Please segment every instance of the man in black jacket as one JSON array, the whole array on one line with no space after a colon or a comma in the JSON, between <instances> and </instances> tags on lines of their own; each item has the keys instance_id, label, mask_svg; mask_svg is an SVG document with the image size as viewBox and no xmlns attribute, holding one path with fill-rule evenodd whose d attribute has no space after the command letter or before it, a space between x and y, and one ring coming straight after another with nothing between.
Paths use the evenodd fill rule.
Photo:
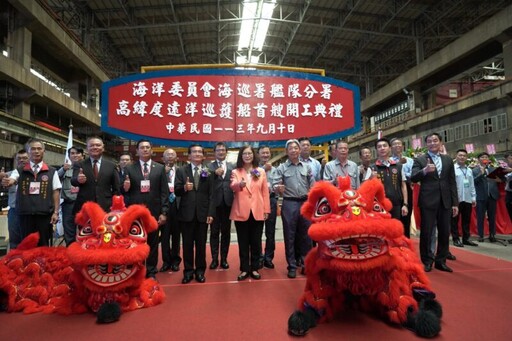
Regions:
<instances>
[{"instance_id":1,"label":"man in black jacket","mask_svg":"<svg viewBox=\"0 0 512 341\"><path fill-rule=\"evenodd\" d=\"M455 177L454 166L451 158L447 155L441 154L442 139L440 135L436 133L432 133L426 136L425 140L428 149L427 153L416 158L413 163L411 180L416 183L421 182L418 204L421 212L420 255L426 272L432 271L432 266L435 260L435 267L441 271L452 272L453 270L446 265L446 260L449 254L449 239L451 224L451 217L458 215L458 197ZM438 230L438 244L437 253L435 257L431 249L432 232L436 225Z\"/></svg>"},{"instance_id":2,"label":"man in black jacket","mask_svg":"<svg viewBox=\"0 0 512 341\"><path fill-rule=\"evenodd\" d=\"M147 140L142 139L137 142L137 153L139 161L131 165L127 166L125 170L127 174L123 183L123 187L128 196L128 205L138 204L142 204L146 206L157 221L159 226L165 225L169 208L169 191L164 166L151 160L152 152L152 144ZM147 242L150 247L150 252L146 261L146 278L150 277L154 278L157 272L159 231L155 231L148 234Z\"/></svg>"},{"instance_id":3,"label":"man in black jacket","mask_svg":"<svg viewBox=\"0 0 512 341\"><path fill-rule=\"evenodd\" d=\"M182 281L183 284L189 283L195 274L196 282L205 283L206 255L206 242L208 225L213 223L215 215L215 206L213 198L214 186L214 182L213 173L206 167L202 165L204 158L202 145L194 144L188 148L189 159L190 163L180 168L175 179L175 194L181 198L178 217L182 231L183 243L184 277Z\"/></svg>"}]
</instances>

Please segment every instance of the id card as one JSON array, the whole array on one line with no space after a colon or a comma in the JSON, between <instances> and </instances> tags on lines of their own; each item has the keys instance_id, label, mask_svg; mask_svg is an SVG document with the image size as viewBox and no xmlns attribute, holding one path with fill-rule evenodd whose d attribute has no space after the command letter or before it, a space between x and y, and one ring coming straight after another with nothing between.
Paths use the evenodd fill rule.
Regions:
<instances>
[{"instance_id":1,"label":"id card","mask_svg":"<svg viewBox=\"0 0 512 341\"><path fill-rule=\"evenodd\" d=\"M141 193L146 193L150 192L150 180L141 180L140 189L141 187Z\"/></svg>"},{"instance_id":2,"label":"id card","mask_svg":"<svg viewBox=\"0 0 512 341\"><path fill-rule=\"evenodd\" d=\"M172 183L170 182L168 182L168 184L169 192L172 193L174 192L174 187Z\"/></svg>"},{"instance_id":3,"label":"id card","mask_svg":"<svg viewBox=\"0 0 512 341\"><path fill-rule=\"evenodd\" d=\"M41 184L40 182L30 182L29 190L29 194L32 195L38 195L40 194L40 190Z\"/></svg>"},{"instance_id":4,"label":"id card","mask_svg":"<svg viewBox=\"0 0 512 341\"><path fill-rule=\"evenodd\" d=\"M463 184L464 188L469 188L469 183L468 179L465 178L463 181Z\"/></svg>"}]
</instances>

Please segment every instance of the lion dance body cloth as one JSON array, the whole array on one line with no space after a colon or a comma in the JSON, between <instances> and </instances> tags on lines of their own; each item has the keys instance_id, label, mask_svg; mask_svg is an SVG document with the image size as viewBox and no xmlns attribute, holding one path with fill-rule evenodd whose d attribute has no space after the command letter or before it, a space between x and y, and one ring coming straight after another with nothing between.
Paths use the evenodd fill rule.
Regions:
<instances>
[{"instance_id":1,"label":"lion dance body cloth","mask_svg":"<svg viewBox=\"0 0 512 341\"><path fill-rule=\"evenodd\" d=\"M288 322L288 329L291 335L302 336L317 323L332 319L336 313L349 305L360 310L378 313L392 323L399 324L415 331L417 335L424 337L435 337L440 331L440 321L442 310L433 293L422 265L412 246L411 241L403 235L403 227L400 221L392 218L387 212L391 207L391 202L385 197L383 185L378 179L369 180L363 183L358 191L350 189L350 179L339 177L339 188L327 182L318 182L309 193L308 200L301 208L301 214L312 222L308 234L318 245L310 251L306 258L305 264L307 280L305 290L299 301L298 310L291 315Z\"/></svg>"},{"instance_id":2,"label":"lion dance body cloth","mask_svg":"<svg viewBox=\"0 0 512 341\"><path fill-rule=\"evenodd\" d=\"M33 313L37 312L69 314L91 311L98 314L98 322L103 323L116 321L122 312L148 307L161 303L166 295L154 279L145 279L146 271L144 263L149 253L149 247L146 242L148 233L157 230L158 224L147 208L141 205L135 205L125 208L122 196L115 196L110 213L106 213L94 202L85 203L75 219L78 226L77 241L68 247L36 247L39 237L37 233L30 235L15 249L10 251L0 262L0 301L2 309L8 312L18 312Z\"/></svg>"}]
</instances>

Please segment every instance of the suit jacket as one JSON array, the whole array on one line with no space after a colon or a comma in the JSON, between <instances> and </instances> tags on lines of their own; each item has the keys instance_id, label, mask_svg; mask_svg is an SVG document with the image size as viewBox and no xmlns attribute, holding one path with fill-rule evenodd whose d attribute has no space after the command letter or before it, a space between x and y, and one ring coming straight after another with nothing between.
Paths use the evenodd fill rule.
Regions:
<instances>
[{"instance_id":1,"label":"suit jacket","mask_svg":"<svg viewBox=\"0 0 512 341\"><path fill-rule=\"evenodd\" d=\"M424 175L423 169L427 164L429 159L433 164L433 162L428 154L424 154L414 159L413 163L411 179L414 183L421 182L418 204L418 206L429 209L433 209L442 205L446 209L456 206L458 206L458 197L453 160L447 155L441 155L442 169L440 176L437 171L425 174Z\"/></svg>"},{"instance_id":2,"label":"suit jacket","mask_svg":"<svg viewBox=\"0 0 512 341\"><path fill-rule=\"evenodd\" d=\"M230 183L231 173L233 169L233 165L229 163L225 159L226 165L226 172L223 178L214 174L214 197L215 207L219 206L224 202L226 206L231 206L233 202L233 192L230 187ZM219 164L217 161L213 161L207 166L213 173L219 168Z\"/></svg>"},{"instance_id":3,"label":"suit jacket","mask_svg":"<svg viewBox=\"0 0 512 341\"><path fill-rule=\"evenodd\" d=\"M128 205L139 204L143 204L147 206L151 213L158 221L159 214L167 215L170 206L169 201L169 190L164 165L152 161L148 179L150 183L150 191L145 193L141 193L141 182L144 178L139 160L137 162L126 167L125 171L130 180L130 188L128 192Z\"/></svg>"},{"instance_id":4,"label":"suit jacket","mask_svg":"<svg viewBox=\"0 0 512 341\"><path fill-rule=\"evenodd\" d=\"M236 221L248 221L251 211L255 220L263 221L265 213L270 214L270 201L268 185L265 171L261 168L257 168L260 174L260 178L256 178L250 174L243 168L237 168L232 171L230 186L234 193L234 198L232 208L231 207L230 219ZM240 188L240 183L243 178L248 185L244 188ZM249 178L251 179L250 183L246 182Z\"/></svg>"},{"instance_id":5,"label":"suit jacket","mask_svg":"<svg viewBox=\"0 0 512 341\"><path fill-rule=\"evenodd\" d=\"M487 200L489 197L495 200L498 200L500 195L498 187L497 182L494 181L487 178L487 174L491 173L495 168L491 167L487 167L486 172L482 173L480 167L476 166L478 167L473 168L473 175L476 194L476 200Z\"/></svg>"},{"instance_id":6,"label":"suit jacket","mask_svg":"<svg viewBox=\"0 0 512 341\"><path fill-rule=\"evenodd\" d=\"M205 177L200 176L198 188L194 188L190 191L185 191L184 186L188 177L191 182L193 182L193 177L192 164L187 164L177 170L174 189L177 196L181 197L180 203L180 207L178 211L178 220L184 222L192 222L196 217L198 221L205 224L208 216L215 217L216 207L213 199L214 187L214 178L213 173L209 170L209 174ZM202 166L198 167L206 170L209 168Z\"/></svg>"},{"instance_id":7,"label":"suit jacket","mask_svg":"<svg viewBox=\"0 0 512 341\"><path fill-rule=\"evenodd\" d=\"M71 180L71 185L80 187L73 209L73 214L79 211L84 203L88 201L95 201L102 207L104 211L109 212L112 204L112 195L119 195L119 176L114 163L102 157L97 180L96 178L95 180L91 160L89 157L79 162L73 164L73 174ZM81 167L84 174L87 178L87 180L84 184L80 184L77 179Z\"/></svg>"}]
</instances>

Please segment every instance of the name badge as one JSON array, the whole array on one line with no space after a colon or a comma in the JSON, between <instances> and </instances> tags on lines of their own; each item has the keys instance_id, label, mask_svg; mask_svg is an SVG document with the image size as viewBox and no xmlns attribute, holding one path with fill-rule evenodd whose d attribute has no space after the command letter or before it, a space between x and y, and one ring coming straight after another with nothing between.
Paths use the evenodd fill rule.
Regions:
<instances>
[{"instance_id":1,"label":"name badge","mask_svg":"<svg viewBox=\"0 0 512 341\"><path fill-rule=\"evenodd\" d=\"M78 193L79 191L79 187L71 186L70 192L74 194Z\"/></svg>"},{"instance_id":2,"label":"name badge","mask_svg":"<svg viewBox=\"0 0 512 341\"><path fill-rule=\"evenodd\" d=\"M469 183L468 179L465 178L463 181L463 184L465 188L468 188L469 187Z\"/></svg>"},{"instance_id":3,"label":"name badge","mask_svg":"<svg viewBox=\"0 0 512 341\"><path fill-rule=\"evenodd\" d=\"M169 192L172 193L174 192L174 187L172 183L168 182L168 184Z\"/></svg>"},{"instance_id":4,"label":"name badge","mask_svg":"<svg viewBox=\"0 0 512 341\"><path fill-rule=\"evenodd\" d=\"M146 193L150 192L150 180L141 180L140 189L141 187L141 193Z\"/></svg>"},{"instance_id":5,"label":"name badge","mask_svg":"<svg viewBox=\"0 0 512 341\"><path fill-rule=\"evenodd\" d=\"M40 182L30 182L29 190L29 194L32 195L38 195L40 194L40 190L41 184Z\"/></svg>"}]
</instances>

